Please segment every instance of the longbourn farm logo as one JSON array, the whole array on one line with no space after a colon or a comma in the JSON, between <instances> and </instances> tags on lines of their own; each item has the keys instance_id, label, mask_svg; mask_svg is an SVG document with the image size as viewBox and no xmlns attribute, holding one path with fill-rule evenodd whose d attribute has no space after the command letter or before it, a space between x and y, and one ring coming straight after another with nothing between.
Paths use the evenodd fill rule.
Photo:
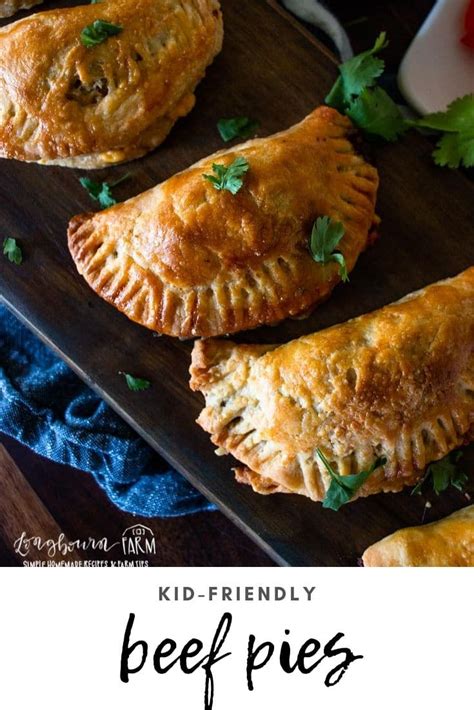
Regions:
<instances>
[{"instance_id":1,"label":"longbourn farm logo","mask_svg":"<svg viewBox=\"0 0 474 710\"><path fill-rule=\"evenodd\" d=\"M156 541L153 531L145 525L136 524L124 530L119 540L110 541L107 537L97 538L88 537L84 539L68 540L64 534L60 533L57 538L46 538L36 535L29 535L24 530L14 542L14 549L17 555L23 559L23 566L89 566L93 567L102 566L106 567L133 566L148 566L149 562L146 557L156 554ZM113 560L103 556L114 550L123 556L130 559L120 560ZM99 552L102 559L94 559L94 552ZM83 558L83 552L88 554Z\"/></svg>"},{"instance_id":2,"label":"longbourn farm logo","mask_svg":"<svg viewBox=\"0 0 474 710\"><path fill-rule=\"evenodd\" d=\"M122 534L122 548L124 555L136 555L134 556L156 554L156 542L153 531L147 526L137 524L126 529Z\"/></svg>"}]
</instances>

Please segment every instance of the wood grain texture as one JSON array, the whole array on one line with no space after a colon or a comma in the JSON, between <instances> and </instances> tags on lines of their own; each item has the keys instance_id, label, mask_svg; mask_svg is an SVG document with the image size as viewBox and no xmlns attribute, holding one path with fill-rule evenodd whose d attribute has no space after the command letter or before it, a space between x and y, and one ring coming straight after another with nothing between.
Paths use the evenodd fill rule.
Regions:
<instances>
[{"instance_id":1,"label":"wood grain texture","mask_svg":"<svg viewBox=\"0 0 474 710\"><path fill-rule=\"evenodd\" d=\"M369 544L400 527L421 522L424 500L404 494L378 496L357 502L334 514L311 502L291 496L262 498L233 482L231 458L216 458L206 435L193 423L202 405L200 397L190 392L187 385L191 344L165 338L156 338L99 300L76 273L66 248L65 232L69 216L94 207L78 184L79 172L3 161L0 176L0 232L20 239L26 259L20 269L2 260L0 266L0 292L8 306L51 346L149 442L281 564L326 565L354 564ZM378 212L382 218L381 240L361 258L348 285L338 287L330 300L306 321L288 321L277 327L241 334L240 341L282 342L379 307L411 291L474 264L474 187L463 173L436 168L430 159L431 143L414 133L396 145L368 146L382 175ZM261 121L261 136L294 124L322 101L337 74L334 59L262 0L223 0L226 29L224 49L198 90L196 109L176 126L166 143L147 158L125 167L94 173L95 178L115 180L131 169L133 177L116 190L121 199L138 193L222 146L214 125L219 117L246 114ZM464 505L463 495L453 492L436 501L428 519L441 517ZM149 379L155 384L148 392L130 393L117 373L121 369ZM473 462L472 450L467 461Z\"/></svg>"},{"instance_id":2,"label":"wood grain texture","mask_svg":"<svg viewBox=\"0 0 474 710\"><path fill-rule=\"evenodd\" d=\"M0 536L10 549L23 550L26 558L27 554L26 546L17 542L22 539L24 533L28 539L33 535L41 537L43 541L50 540L56 541L63 535L63 542L66 547L68 540L57 523L43 504L8 453L4 446L0 445L0 476L1 484L0 507ZM34 555L36 561L47 561L51 560L47 547L37 546ZM64 554L62 560L70 562L82 560L80 553L73 549Z\"/></svg>"}]
</instances>

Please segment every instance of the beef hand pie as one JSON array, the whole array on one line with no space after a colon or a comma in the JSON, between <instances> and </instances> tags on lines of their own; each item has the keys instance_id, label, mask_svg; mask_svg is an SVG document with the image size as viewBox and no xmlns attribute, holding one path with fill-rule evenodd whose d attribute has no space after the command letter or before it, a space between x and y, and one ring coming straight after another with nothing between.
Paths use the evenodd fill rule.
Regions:
<instances>
[{"instance_id":1,"label":"beef hand pie","mask_svg":"<svg viewBox=\"0 0 474 710\"><path fill-rule=\"evenodd\" d=\"M398 491L420 479L426 465L445 456L450 451L474 439L474 266L457 277L431 285L379 310L280 346L238 345L226 340L204 340L196 342L192 353L191 388L202 392L207 403L198 420L222 453L230 453L245 466L237 470L238 480L250 484L258 493L289 492L302 494L333 508L329 501L386 491Z\"/></svg>"},{"instance_id":2,"label":"beef hand pie","mask_svg":"<svg viewBox=\"0 0 474 710\"><path fill-rule=\"evenodd\" d=\"M328 295L341 278L341 267L335 260L325 264L314 261L309 248L313 222L320 216L333 219L345 233L337 248L344 256L348 271L353 268L359 254L373 238L374 208L378 183L377 171L357 155L350 140L355 130L349 120L330 108L322 106L293 128L268 138L253 140L233 149L214 154L145 193L102 212L74 217L69 225L69 246L78 270L97 293L135 321L151 329L178 337L209 336L239 331L304 313Z\"/></svg>"},{"instance_id":3,"label":"beef hand pie","mask_svg":"<svg viewBox=\"0 0 474 710\"><path fill-rule=\"evenodd\" d=\"M98 3L38 13L0 29L0 157L80 168L98 168L140 157L162 142L178 118L187 114L194 107L194 89L221 47L223 32L221 13L218 0L139 0L108 0Z\"/></svg>"},{"instance_id":4,"label":"beef hand pie","mask_svg":"<svg viewBox=\"0 0 474 710\"><path fill-rule=\"evenodd\" d=\"M474 504L462 509L439 521L416 527L402 529L374 544L365 551L362 559L365 566L381 567L418 566L474 566Z\"/></svg>"},{"instance_id":5,"label":"beef hand pie","mask_svg":"<svg viewBox=\"0 0 474 710\"><path fill-rule=\"evenodd\" d=\"M30 8L37 4L41 3L44 0L0 0L0 18L4 18L9 17L21 10Z\"/></svg>"}]
</instances>

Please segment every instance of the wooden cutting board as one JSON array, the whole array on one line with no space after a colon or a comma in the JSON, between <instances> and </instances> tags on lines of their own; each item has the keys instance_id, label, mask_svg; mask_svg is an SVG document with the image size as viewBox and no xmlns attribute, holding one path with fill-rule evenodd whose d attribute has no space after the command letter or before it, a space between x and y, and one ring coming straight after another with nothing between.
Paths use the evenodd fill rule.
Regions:
<instances>
[{"instance_id":1,"label":"wooden cutting board","mask_svg":"<svg viewBox=\"0 0 474 710\"><path fill-rule=\"evenodd\" d=\"M194 422L202 405L201 397L187 389L191 344L165 337L157 338L100 300L77 274L66 247L66 228L70 216L95 207L78 183L79 171L0 161L0 236L15 236L23 246L25 261L19 268L0 258L0 293L3 301L92 387L161 454L280 563L296 565L354 565L367 545L400 527L421 523L425 499L408 493L379 495L347 505L337 514L298 496L258 496L234 482L231 457L217 458L207 436ZM223 146L214 125L221 116L246 115L260 120L262 136L292 125L321 103L337 74L335 59L303 28L265 0L223 0L226 33L224 49L198 89L197 106L189 117L179 122L164 145L146 158L124 166L93 173L95 179L114 181L129 171L133 175L115 191L121 200L139 193ZM361 257L348 285L340 285L329 300L304 321L292 321L237 336L239 341L283 342L379 307L433 281L453 275L474 263L474 186L462 172L436 168L430 158L431 144L414 132L395 145L371 146L370 150L381 175L378 211L382 219L381 240ZM455 490L433 500L433 507L427 511L426 520L440 518L468 502ZM151 380L154 386L146 392L130 393L118 371L126 371ZM474 461L472 447L466 458L471 465Z\"/></svg>"}]
</instances>

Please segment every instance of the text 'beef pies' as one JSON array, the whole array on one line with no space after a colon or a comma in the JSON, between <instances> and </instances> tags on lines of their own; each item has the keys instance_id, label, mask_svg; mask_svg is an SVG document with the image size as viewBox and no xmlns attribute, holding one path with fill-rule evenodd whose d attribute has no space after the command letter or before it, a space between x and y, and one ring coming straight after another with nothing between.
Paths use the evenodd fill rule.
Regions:
<instances>
[{"instance_id":1,"label":"text 'beef pies'","mask_svg":"<svg viewBox=\"0 0 474 710\"><path fill-rule=\"evenodd\" d=\"M223 27L219 3L215 0L111 0L104 2L38 13L0 29L0 157L82 168L98 168L140 157L160 144L177 120L192 109L195 101L194 90L222 45Z\"/></svg>"},{"instance_id":2,"label":"text 'beef pies'","mask_svg":"<svg viewBox=\"0 0 474 710\"><path fill-rule=\"evenodd\" d=\"M302 494L335 509L352 498L379 492L396 492L419 481L426 466L458 447L474 440L474 266L456 277L429 286L379 310L280 346L238 345L227 340L200 340L195 344L192 357L191 388L204 394L207 403L198 420L222 453L230 453L244 466L237 470L238 480L249 484L259 493L285 492Z\"/></svg>"},{"instance_id":3,"label":"text 'beef pies'","mask_svg":"<svg viewBox=\"0 0 474 710\"><path fill-rule=\"evenodd\" d=\"M77 267L93 290L133 320L153 330L179 337L210 336L240 331L305 313L328 296L336 284L354 267L358 257L374 237L374 212L379 174L357 154L351 142L354 130L350 120L329 107L321 107L296 126L268 138L257 139L212 155L143 194L99 213L78 215L69 224L69 247ZM326 253L337 243L336 252ZM314 253L310 250L314 235Z\"/></svg>"}]
</instances>

